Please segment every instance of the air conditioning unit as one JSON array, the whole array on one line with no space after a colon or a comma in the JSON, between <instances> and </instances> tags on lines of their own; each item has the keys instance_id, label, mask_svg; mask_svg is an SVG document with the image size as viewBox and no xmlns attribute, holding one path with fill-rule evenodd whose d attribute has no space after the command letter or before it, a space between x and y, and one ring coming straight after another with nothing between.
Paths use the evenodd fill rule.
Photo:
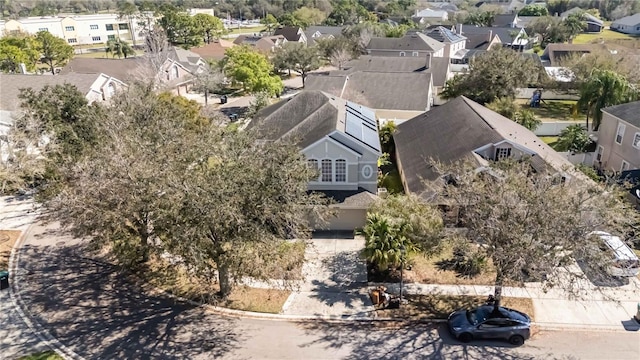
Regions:
<instances>
[{"instance_id":1,"label":"air conditioning unit","mask_svg":"<svg viewBox=\"0 0 640 360\"><path fill-rule=\"evenodd\" d=\"M381 198L386 198L388 196L388 192L386 188L377 188L377 195Z\"/></svg>"}]
</instances>

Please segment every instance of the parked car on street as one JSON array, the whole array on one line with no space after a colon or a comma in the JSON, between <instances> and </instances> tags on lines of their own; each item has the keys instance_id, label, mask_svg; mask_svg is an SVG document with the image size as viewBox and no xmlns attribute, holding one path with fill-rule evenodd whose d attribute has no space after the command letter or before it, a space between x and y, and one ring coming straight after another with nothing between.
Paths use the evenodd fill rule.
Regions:
<instances>
[{"instance_id":1,"label":"parked car on street","mask_svg":"<svg viewBox=\"0 0 640 360\"><path fill-rule=\"evenodd\" d=\"M601 247L602 250L608 252L611 257L611 263L606 269L607 273L612 276L619 277L636 277L640 272L640 260L631 248L618 236L614 236L609 233L601 231L595 231L588 234L588 236L597 236L602 240Z\"/></svg>"},{"instance_id":2,"label":"parked car on street","mask_svg":"<svg viewBox=\"0 0 640 360\"><path fill-rule=\"evenodd\" d=\"M496 312L493 305L483 305L470 310L463 309L453 312L448 318L448 326L451 333L454 337L463 342L468 342L474 339L500 339L505 340L514 345L522 345L530 336L530 330L531 320L529 316L519 311L504 307L499 307Z\"/></svg>"}]
</instances>

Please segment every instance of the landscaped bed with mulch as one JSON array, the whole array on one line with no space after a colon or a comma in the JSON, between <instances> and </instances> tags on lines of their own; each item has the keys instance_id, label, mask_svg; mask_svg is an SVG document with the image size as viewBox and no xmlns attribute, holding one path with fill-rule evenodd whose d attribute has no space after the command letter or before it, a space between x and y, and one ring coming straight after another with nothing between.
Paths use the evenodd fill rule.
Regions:
<instances>
[{"instance_id":1,"label":"landscaped bed with mulch","mask_svg":"<svg viewBox=\"0 0 640 360\"><path fill-rule=\"evenodd\" d=\"M42 352L22 357L17 360L63 360L64 358L60 356L56 353L53 351L44 351L46 352Z\"/></svg>"},{"instance_id":2,"label":"landscaped bed with mulch","mask_svg":"<svg viewBox=\"0 0 640 360\"><path fill-rule=\"evenodd\" d=\"M399 309L381 309L376 311L377 315L382 318L414 320L435 319L446 319L451 312L461 309L470 309L482 305L487 297L479 296L453 295L431 294L426 295L407 295L403 297L408 301L401 305ZM501 306L511 308L525 313L531 317L533 322L535 318L533 303L530 298L524 298L502 297Z\"/></svg>"},{"instance_id":3,"label":"landscaped bed with mulch","mask_svg":"<svg viewBox=\"0 0 640 360\"><path fill-rule=\"evenodd\" d=\"M4 270L8 269L9 261L11 252L13 247L20 236L21 231L17 230L0 230L0 270Z\"/></svg>"}]
</instances>

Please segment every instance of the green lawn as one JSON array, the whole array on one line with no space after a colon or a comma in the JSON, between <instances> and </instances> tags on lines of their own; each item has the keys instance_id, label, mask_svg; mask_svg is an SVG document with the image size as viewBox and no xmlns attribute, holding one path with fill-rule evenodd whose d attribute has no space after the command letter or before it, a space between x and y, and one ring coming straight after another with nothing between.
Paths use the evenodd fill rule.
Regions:
<instances>
[{"instance_id":1,"label":"green lawn","mask_svg":"<svg viewBox=\"0 0 640 360\"><path fill-rule=\"evenodd\" d=\"M79 58L113 58L112 54L108 54L104 51L99 51L97 52L87 52L82 54L78 54L74 55L74 57ZM136 56L140 56L144 54L144 51L140 51L136 50Z\"/></svg>"},{"instance_id":2,"label":"green lawn","mask_svg":"<svg viewBox=\"0 0 640 360\"><path fill-rule=\"evenodd\" d=\"M528 105L529 99L517 99L516 103L520 105L524 109L532 110L536 115L537 117L543 121L570 120L578 120L584 118L584 114L575 114L575 108L577 101L573 100L544 100L544 92L543 95L543 101L539 108L532 108Z\"/></svg>"},{"instance_id":3,"label":"green lawn","mask_svg":"<svg viewBox=\"0 0 640 360\"><path fill-rule=\"evenodd\" d=\"M239 28L235 27L230 30L229 34L248 34L259 33L266 30L262 27L243 27Z\"/></svg>"},{"instance_id":4,"label":"green lawn","mask_svg":"<svg viewBox=\"0 0 640 360\"><path fill-rule=\"evenodd\" d=\"M63 360L63 358L53 351L45 351L47 352L43 352L30 355L19 358L18 360Z\"/></svg>"},{"instance_id":5,"label":"green lawn","mask_svg":"<svg viewBox=\"0 0 640 360\"><path fill-rule=\"evenodd\" d=\"M606 29L599 33L583 33L578 35L573 41L574 44L583 44L597 42L601 40L607 41L608 40L633 40L640 41L640 37L629 35Z\"/></svg>"},{"instance_id":6,"label":"green lawn","mask_svg":"<svg viewBox=\"0 0 640 360\"><path fill-rule=\"evenodd\" d=\"M556 136L541 136L540 139L544 142L549 145L551 145L557 142L558 141L558 137Z\"/></svg>"}]
</instances>

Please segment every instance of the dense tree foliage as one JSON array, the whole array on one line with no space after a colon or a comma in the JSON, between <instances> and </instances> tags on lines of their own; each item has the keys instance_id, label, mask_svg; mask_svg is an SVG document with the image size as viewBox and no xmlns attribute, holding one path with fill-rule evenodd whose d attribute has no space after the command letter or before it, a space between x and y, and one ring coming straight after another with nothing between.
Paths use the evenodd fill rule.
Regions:
<instances>
[{"instance_id":1,"label":"dense tree foliage","mask_svg":"<svg viewBox=\"0 0 640 360\"><path fill-rule=\"evenodd\" d=\"M296 72L301 76L303 87L308 73L319 68L322 64L317 47L308 47L302 43L290 42L277 49L272 59L275 67L284 70L292 70Z\"/></svg>"},{"instance_id":2,"label":"dense tree foliage","mask_svg":"<svg viewBox=\"0 0 640 360\"><path fill-rule=\"evenodd\" d=\"M0 38L0 71L6 73L20 73L21 71L20 64L25 64L26 70L32 72L36 70L36 65L40 58L40 53L38 49L38 45L34 37L26 34L20 34L13 36L7 36Z\"/></svg>"},{"instance_id":3,"label":"dense tree foliage","mask_svg":"<svg viewBox=\"0 0 640 360\"><path fill-rule=\"evenodd\" d=\"M116 39L108 40L106 46L105 50L107 54L111 54L114 58L116 56L121 59L122 57L127 58L128 56L135 55L135 50L127 42L123 41L119 38Z\"/></svg>"},{"instance_id":4,"label":"dense tree foliage","mask_svg":"<svg viewBox=\"0 0 640 360\"><path fill-rule=\"evenodd\" d=\"M41 61L49 66L51 73L55 75L55 68L63 66L73 57L74 53L73 49L64 39L57 37L46 31L40 31L35 35L38 50L41 56Z\"/></svg>"},{"instance_id":5,"label":"dense tree foliage","mask_svg":"<svg viewBox=\"0 0 640 360\"><path fill-rule=\"evenodd\" d=\"M273 66L266 56L246 46L237 46L227 50L224 59L222 60L224 73L233 81L242 85L244 90L252 92L266 91L273 95L277 95L281 93L283 89L283 85L282 81L278 76L273 74Z\"/></svg>"},{"instance_id":6,"label":"dense tree foliage","mask_svg":"<svg viewBox=\"0 0 640 360\"><path fill-rule=\"evenodd\" d=\"M592 142L586 130L582 125L578 124L574 124L569 126L563 130L562 130L554 147L555 150L560 151L585 152L587 148Z\"/></svg>"},{"instance_id":7,"label":"dense tree foliage","mask_svg":"<svg viewBox=\"0 0 640 360\"><path fill-rule=\"evenodd\" d=\"M456 75L453 79L449 80L442 94L444 98L451 99L463 95L482 104L490 102L500 98L514 98L516 89L537 83L540 72L539 68L531 59L524 57L519 53L507 48L499 48L491 50L472 59L467 74Z\"/></svg>"},{"instance_id":8,"label":"dense tree foliage","mask_svg":"<svg viewBox=\"0 0 640 360\"><path fill-rule=\"evenodd\" d=\"M529 4L531 5L527 5L521 9L518 13L518 15L523 16L545 16L549 15L549 11L545 5L535 4Z\"/></svg>"},{"instance_id":9,"label":"dense tree foliage","mask_svg":"<svg viewBox=\"0 0 640 360\"><path fill-rule=\"evenodd\" d=\"M607 70L593 69L590 76L582 86L580 92L579 107L586 108L587 114L587 125L588 127L589 116L592 115L593 129L597 130L602 119L602 114L601 109L606 107L624 103L637 99L640 94L637 87L629 83L625 77L613 71Z\"/></svg>"},{"instance_id":10,"label":"dense tree foliage","mask_svg":"<svg viewBox=\"0 0 640 360\"><path fill-rule=\"evenodd\" d=\"M434 200L454 205L459 211L460 219L467 231L464 235L469 242L476 245L478 251L491 260L496 270L495 287L495 296L499 303L502 286L507 282L543 281L543 287L556 287L574 296L584 295L585 273L573 270L577 261L590 269L586 273L590 277L600 276L607 277L602 272L611 258L600 249L602 239L587 237L591 231L600 230L622 235L627 233L630 225L637 221L637 215L628 203L622 201L614 187L595 186L578 171L567 169L572 178L566 183L560 181L558 175L535 172L527 160L519 162L503 161L491 164L485 171L477 171L476 167L469 164L457 164L451 165L433 164L441 174L448 175L451 181L429 183L440 196Z\"/></svg>"}]
</instances>

